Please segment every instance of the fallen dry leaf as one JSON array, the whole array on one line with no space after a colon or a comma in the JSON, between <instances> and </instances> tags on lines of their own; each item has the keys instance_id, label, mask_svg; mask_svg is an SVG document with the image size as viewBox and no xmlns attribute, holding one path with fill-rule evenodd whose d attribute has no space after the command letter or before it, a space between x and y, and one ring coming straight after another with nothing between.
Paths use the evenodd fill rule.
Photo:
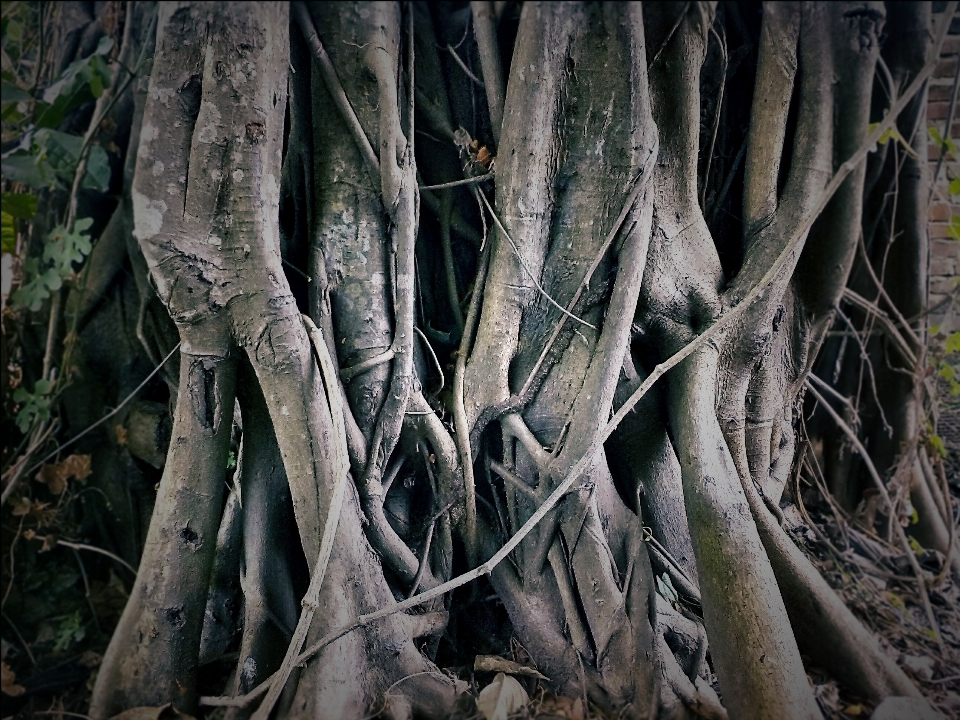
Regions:
<instances>
[{"instance_id":1,"label":"fallen dry leaf","mask_svg":"<svg viewBox=\"0 0 960 720\"><path fill-rule=\"evenodd\" d=\"M525 707L529 699L526 692L516 679L503 673L498 673L493 681L481 691L477 700L477 707L487 720L508 720L509 716Z\"/></svg>"},{"instance_id":2,"label":"fallen dry leaf","mask_svg":"<svg viewBox=\"0 0 960 720\"><path fill-rule=\"evenodd\" d=\"M494 655L478 655L475 657L474 672L502 672L510 675L531 677L547 681L550 680L533 667L508 660L500 656Z\"/></svg>"},{"instance_id":3,"label":"fallen dry leaf","mask_svg":"<svg viewBox=\"0 0 960 720\"><path fill-rule=\"evenodd\" d=\"M13 670L3 661L0 665L0 690L4 694L13 697L19 696L25 692L25 688L15 683L16 676Z\"/></svg>"},{"instance_id":4,"label":"fallen dry leaf","mask_svg":"<svg viewBox=\"0 0 960 720\"><path fill-rule=\"evenodd\" d=\"M70 478L74 478L81 482L85 482L86 478L92 473L90 456L74 454L69 456L59 463L49 464L43 464L35 479L46 484L51 493L58 495L62 493L66 487L66 483Z\"/></svg>"}]
</instances>

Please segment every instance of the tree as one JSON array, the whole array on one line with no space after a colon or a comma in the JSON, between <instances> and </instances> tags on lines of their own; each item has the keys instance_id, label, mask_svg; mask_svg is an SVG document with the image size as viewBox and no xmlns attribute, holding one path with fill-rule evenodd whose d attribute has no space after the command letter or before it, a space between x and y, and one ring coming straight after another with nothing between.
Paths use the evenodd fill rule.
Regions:
<instances>
[{"instance_id":1,"label":"tree","mask_svg":"<svg viewBox=\"0 0 960 720\"><path fill-rule=\"evenodd\" d=\"M169 354L170 440L135 582L98 674L90 714L103 719L135 706L228 706L231 717L364 717L380 708L390 717L451 715L461 687L435 664L443 633L485 602L475 588L489 581L514 633L556 691L625 717L821 717L800 653L869 703L903 695L925 705L918 689L824 579L784 526L779 503L807 449L797 440L807 387L819 408L807 434L818 439L834 496L852 510L864 490L834 424L856 435L822 395L852 396L860 364L827 339L841 299L879 290L901 320L923 312L926 202L924 92L948 23L932 36L929 4L875 2L728 4L276 3L136 3L127 10L122 58L153 57L147 77L110 87L94 111L98 123L114 98L126 105L130 130L119 202L67 303L82 322L98 313L119 268L130 263L139 310L136 334L156 366ZM875 407L900 409L891 451L861 458L892 515L896 513L880 472L909 473L929 546L956 554L939 506L949 502L922 469L923 383L917 379L925 329L917 320L893 325L907 348L881 371L892 375ZM238 646L227 695L198 698L198 668ZM898 272L875 285L866 276L889 228L900 233ZM40 419L23 430L34 453L13 466L4 498L47 446ZM828 391L810 370L827 357L846 368L845 382ZM895 182L900 200L891 211L882 202ZM707 647L723 701L710 689ZM867 300L853 323L879 310ZM80 150L74 176L92 160ZM64 227L80 228L74 208Z\"/></svg>"}]
</instances>

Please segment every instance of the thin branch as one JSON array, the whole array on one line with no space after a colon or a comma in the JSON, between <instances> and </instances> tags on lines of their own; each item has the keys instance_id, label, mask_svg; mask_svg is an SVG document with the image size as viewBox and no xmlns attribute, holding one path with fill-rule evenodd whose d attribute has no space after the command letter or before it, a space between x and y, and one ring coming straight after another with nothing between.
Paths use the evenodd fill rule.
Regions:
<instances>
[{"instance_id":1,"label":"thin branch","mask_svg":"<svg viewBox=\"0 0 960 720\"><path fill-rule=\"evenodd\" d=\"M178 343L142 382L129 394L123 399L117 407L69 440L60 445L31 467L26 472L16 473L3 491L0 501L0 507L5 502L22 476L30 474L67 447L71 445L114 416L153 378L180 347L182 343Z\"/></svg>"},{"instance_id":2,"label":"thin branch","mask_svg":"<svg viewBox=\"0 0 960 720\"><path fill-rule=\"evenodd\" d=\"M913 366L917 366L917 357L888 315L876 305L849 288L845 288L843 294L844 299L859 307L867 313L876 317L884 328L884 334L888 335L906 359Z\"/></svg>"},{"instance_id":3,"label":"thin branch","mask_svg":"<svg viewBox=\"0 0 960 720\"><path fill-rule=\"evenodd\" d=\"M361 374L380 364L391 361L395 356L395 351L391 348L378 355L351 366L340 369L340 376L346 384L356 376Z\"/></svg>"},{"instance_id":4,"label":"thin branch","mask_svg":"<svg viewBox=\"0 0 960 720\"><path fill-rule=\"evenodd\" d=\"M858 238L858 247L864 266L867 270L879 293L884 299L897 319L906 335L913 343L915 347L922 348L922 343L907 320L902 314L888 294L881 281L877 276L867 255L862 231Z\"/></svg>"},{"instance_id":5,"label":"thin branch","mask_svg":"<svg viewBox=\"0 0 960 720\"><path fill-rule=\"evenodd\" d=\"M505 90L500 52L497 37L496 16L490 0L474 0L471 5L474 22L474 32L479 53L481 69L484 81L490 119L495 143L499 146L505 96Z\"/></svg>"},{"instance_id":6,"label":"thin branch","mask_svg":"<svg viewBox=\"0 0 960 720\"><path fill-rule=\"evenodd\" d=\"M319 595L333 547L350 471L342 396L336 369L321 331L307 315L302 315L303 321L308 331L324 382L335 439L332 444L334 459L334 486L331 501L322 536L319 553L309 586L301 602L302 609L298 623L280 668L276 673L277 681L272 684L267 696L253 715L253 720L267 720L297 661L298 653L309 631L314 614L319 605Z\"/></svg>"},{"instance_id":7,"label":"thin branch","mask_svg":"<svg viewBox=\"0 0 960 720\"><path fill-rule=\"evenodd\" d=\"M481 88L485 88L483 81L476 77L456 52L452 46L448 43L447 49L456 62L468 77Z\"/></svg>"},{"instance_id":8,"label":"thin branch","mask_svg":"<svg viewBox=\"0 0 960 720\"><path fill-rule=\"evenodd\" d=\"M484 287L489 267L490 250L488 245L481 253L478 262L478 269L467 315L456 358L453 382L453 400L454 438L457 446L463 473L465 496L465 536L464 541L468 563L473 566L476 562L478 552L477 529L476 492L469 427L467 422L464 397L466 364L472 348L473 335L479 316ZM479 195L483 194L474 189L474 194Z\"/></svg>"},{"instance_id":9,"label":"thin branch","mask_svg":"<svg viewBox=\"0 0 960 720\"><path fill-rule=\"evenodd\" d=\"M622 208L604 242L595 256L591 265L585 274L572 298L567 305L567 317L588 286L591 279L619 232L634 204L646 186L652 175L651 171L659 150L659 140L656 145L652 148L646 162L633 182L633 189L624 201ZM519 393L519 397L525 398L530 390L542 365L565 324L565 317L561 316L557 321L551 334Z\"/></svg>"},{"instance_id":10,"label":"thin branch","mask_svg":"<svg viewBox=\"0 0 960 720\"><path fill-rule=\"evenodd\" d=\"M713 153L721 117L721 113L725 86L727 81L728 57L726 42L711 24L710 31L716 38L722 55L722 71L711 135L711 138L705 160L706 164L703 176L703 185L700 196L700 203L701 211L705 212L706 208L705 204Z\"/></svg>"},{"instance_id":11,"label":"thin branch","mask_svg":"<svg viewBox=\"0 0 960 720\"><path fill-rule=\"evenodd\" d=\"M657 61L664 50L671 40L686 16L692 3L691 2L687 2L667 36L653 57L648 64L648 72Z\"/></svg>"},{"instance_id":12,"label":"thin branch","mask_svg":"<svg viewBox=\"0 0 960 720\"><path fill-rule=\"evenodd\" d=\"M492 180L495 173L491 171L481 175L474 176L469 178L433 185L423 185L419 186L419 190L436 190L456 187L473 184L488 180Z\"/></svg>"},{"instance_id":13,"label":"thin branch","mask_svg":"<svg viewBox=\"0 0 960 720\"><path fill-rule=\"evenodd\" d=\"M915 575L922 603L935 638L942 649L943 642L936 617L933 612L922 571L900 523L896 519L896 510L885 485L867 451L853 430L819 393L810 381L805 381L806 387L832 418L837 425L854 446L861 457L876 488L883 499L890 517L894 520L890 523L894 528L903 551L906 555Z\"/></svg>"},{"instance_id":14,"label":"thin branch","mask_svg":"<svg viewBox=\"0 0 960 720\"><path fill-rule=\"evenodd\" d=\"M960 61L956 65L951 94L951 101L949 104L948 114L945 120L945 124L939 151L937 164L935 167L935 171L931 179L928 197L928 204L932 198L933 194L948 147L947 141L949 140L953 117L955 111L958 103L958 88L960 88Z\"/></svg>"},{"instance_id":15,"label":"thin branch","mask_svg":"<svg viewBox=\"0 0 960 720\"><path fill-rule=\"evenodd\" d=\"M56 544L76 550L85 550L94 552L108 557L120 564L136 576L137 572L132 566L120 557L108 551L95 546L82 543L79 543L58 539Z\"/></svg>"},{"instance_id":16,"label":"thin branch","mask_svg":"<svg viewBox=\"0 0 960 720\"><path fill-rule=\"evenodd\" d=\"M533 283L536 288L543 296L546 300L568 317L594 330L598 329L595 326L578 317L557 303L546 291L541 285L529 268L518 247L508 232L503 225L484 194L481 192L479 195L498 228L499 228L508 241L517 256L521 266Z\"/></svg>"},{"instance_id":17,"label":"thin branch","mask_svg":"<svg viewBox=\"0 0 960 720\"><path fill-rule=\"evenodd\" d=\"M418 335L426 347L433 362L434 367L439 374L440 386L432 395L439 393L445 385L445 377L439 360L427 337L419 327L414 324L414 330Z\"/></svg>"},{"instance_id":18,"label":"thin branch","mask_svg":"<svg viewBox=\"0 0 960 720\"><path fill-rule=\"evenodd\" d=\"M293 16L305 38L318 65L322 79L334 103L340 112L378 188L380 187L380 165L379 160L340 82L335 69L318 36L315 28L306 8L302 2L295 2L292 8Z\"/></svg>"}]
</instances>

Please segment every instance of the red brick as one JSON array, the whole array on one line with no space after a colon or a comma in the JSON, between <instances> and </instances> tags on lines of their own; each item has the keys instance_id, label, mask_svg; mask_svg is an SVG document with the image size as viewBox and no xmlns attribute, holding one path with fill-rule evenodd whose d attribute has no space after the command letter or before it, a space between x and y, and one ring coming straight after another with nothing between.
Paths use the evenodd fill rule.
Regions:
<instances>
[{"instance_id":1,"label":"red brick","mask_svg":"<svg viewBox=\"0 0 960 720\"><path fill-rule=\"evenodd\" d=\"M934 77L941 78L952 78L955 74L957 62L957 57L951 58L942 58L938 64L934 73Z\"/></svg>"},{"instance_id":2,"label":"red brick","mask_svg":"<svg viewBox=\"0 0 960 720\"><path fill-rule=\"evenodd\" d=\"M945 102L929 102L927 110L927 121L946 120L950 106L949 102L943 101Z\"/></svg>"},{"instance_id":3,"label":"red brick","mask_svg":"<svg viewBox=\"0 0 960 720\"><path fill-rule=\"evenodd\" d=\"M932 222L945 222L949 220L952 214L958 214L956 207L951 208L951 206L945 203L932 203L929 208L928 219Z\"/></svg>"},{"instance_id":4,"label":"red brick","mask_svg":"<svg viewBox=\"0 0 960 720\"><path fill-rule=\"evenodd\" d=\"M941 50L941 57L956 55L960 52L960 37L956 36L948 36L945 40Z\"/></svg>"},{"instance_id":5,"label":"red brick","mask_svg":"<svg viewBox=\"0 0 960 720\"><path fill-rule=\"evenodd\" d=\"M948 227L947 223L930 223L929 227L930 233L930 237L933 239L940 239L949 240L954 243L954 253L955 255L960 248L960 243L952 239L948 233Z\"/></svg>"},{"instance_id":6,"label":"red brick","mask_svg":"<svg viewBox=\"0 0 960 720\"><path fill-rule=\"evenodd\" d=\"M936 162L939 160L941 149L939 145L937 145L931 140L928 144L927 156L931 164L931 168L935 166Z\"/></svg>"},{"instance_id":7,"label":"red brick","mask_svg":"<svg viewBox=\"0 0 960 720\"><path fill-rule=\"evenodd\" d=\"M947 294L951 292L956 288L958 278L954 276L949 277L943 276L938 277L931 277L930 284L930 293Z\"/></svg>"},{"instance_id":8,"label":"red brick","mask_svg":"<svg viewBox=\"0 0 960 720\"><path fill-rule=\"evenodd\" d=\"M938 101L948 101L951 99L952 87L952 81L950 84L934 85L929 88L928 98L931 104Z\"/></svg>"},{"instance_id":9,"label":"red brick","mask_svg":"<svg viewBox=\"0 0 960 720\"><path fill-rule=\"evenodd\" d=\"M930 247L930 252L931 262L936 261L957 262L960 258L960 243L951 239L932 239Z\"/></svg>"}]
</instances>

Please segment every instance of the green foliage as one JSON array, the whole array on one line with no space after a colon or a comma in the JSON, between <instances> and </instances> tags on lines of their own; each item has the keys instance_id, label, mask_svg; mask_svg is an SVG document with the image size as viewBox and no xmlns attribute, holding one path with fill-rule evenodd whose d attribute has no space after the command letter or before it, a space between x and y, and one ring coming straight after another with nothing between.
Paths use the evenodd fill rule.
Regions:
<instances>
[{"instance_id":1,"label":"green foliage","mask_svg":"<svg viewBox=\"0 0 960 720\"><path fill-rule=\"evenodd\" d=\"M929 137L937 147L942 150L945 149L947 154L953 159L957 159L957 148L953 139L948 136L944 137L936 127L931 125L927 128Z\"/></svg>"},{"instance_id":2,"label":"green foliage","mask_svg":"<svg viewBox=\"0 0 960 720\"><path fill-rule=\"evenodd\" d=\"M53 652L58 653L63 652L76 642L82 641L85 638L86 634L80 611L78 610L62 618L54 639Z\"/></svg>"},{"instance_id":3,"label":"green foliage","mask_svg":"<svg viewBox=\"0 0 960 720\"><path fill-rule=\"evenodd\" d=\"M63 226L57 226L47 236L41 259L31 257L24 261L24 282L11 296L11 304L37 311L52 292L58 290L66 279L72 275L74 263L81 263L92 249L92 239L87 232L93 221L90 217L76 220L71 231Z\"/></svg>"},{"instance_id":4,"label":"green foliage","mask_svg":"<svg viewBox=\"0 0 960 720\"><path fill-rule=\"evenodd\" d=\"M891 126L884 131L879 137L877 141L878 145L884 145L892 139L896 141L910 156L917 157L917 155L913 148L909 145L899 132L895 126ZM879 125L879 123L870 123L868 126L868 133L873 132Z\"/></svg>"},{"instance_id":5,"label":"green foliage","mask_svg":"<svg viewBox=\"0 0 960 720\"><path fill-rule=\"evenodd\" d=\"M50 394L53 384L49 380L41 379L34 384L33 393L22 387L16 389L13 395L13 400L21 406L16 418L17 427L26 434L37 419L42 422L50 418Z\"/></svg>"},{"instance_id":6,"label":"green foliage","mask_svg":"<svg viewBox=\"0 0 960 720\"><path fill-rule=\"evenodd\" d=\"M948 235L955 240L960 241L960 215L952 215L947 228Z\"/></svg>"},{"instance_id":7,"label":"green foliage","mask_svg":"<svg viewBox=\"0 0 960 720\"><path fill-rule=\"evenodd\" d=\"M0 247L2 247L2 252L6 253L10 253L14 252L16 235L13 216L4 210L0 215Z\"/></svg>"},{"instance_id":8,"label":"green foliage","mask_svg":"<svg viewBox=\"0 0 960 720\"><path fill-rule=\"evenodd\" d=\"M37 207L37 196L27 193L18 193L2 192L2 203L3 211L15 217L26 219L30 219L35 215Z\"/></svg>"},{"instance_id":9,"label":"green foliage","mask_svg":"<svg viewBox=\"0 0 960 720\"><path fill-rule=\"evenodd\" d=\"M42 128L26 134L19 148L2 159L2 174L5 179L22 183L36 189L43 187L69 189L83 150L83 139L78 136L46 128ZM108 190L110 177L109 161L105 150L100 145L90 145L87 151L87 160L82 185L104 192Z\"/></svg>"},{"instance_id":10,"label":"green foliage","mask_svg":"<svg viewBox=\"0 0 960 720\"><path fill-rule=\"evenodd\" d=\"M102 37L97 48L91 56L71 63L63 72L57 80L44 90L42 100L38 102L35 112L36 124L40 127L57 127L69 111L93 98L99 98L111 82L112 72L105 57L113 47L113 39L109 37Z\"/></svg>"},{"instance_id":11,"label":"green foliage","mask_svg":"<svg viewBox=\"0 0 960 720\"><path fill-rule=\"evenodd\" d=\"M948 186L948 191L950 195L960 195L960 177L957 177L950 180Z\"/></svg>"}]
</instances>

